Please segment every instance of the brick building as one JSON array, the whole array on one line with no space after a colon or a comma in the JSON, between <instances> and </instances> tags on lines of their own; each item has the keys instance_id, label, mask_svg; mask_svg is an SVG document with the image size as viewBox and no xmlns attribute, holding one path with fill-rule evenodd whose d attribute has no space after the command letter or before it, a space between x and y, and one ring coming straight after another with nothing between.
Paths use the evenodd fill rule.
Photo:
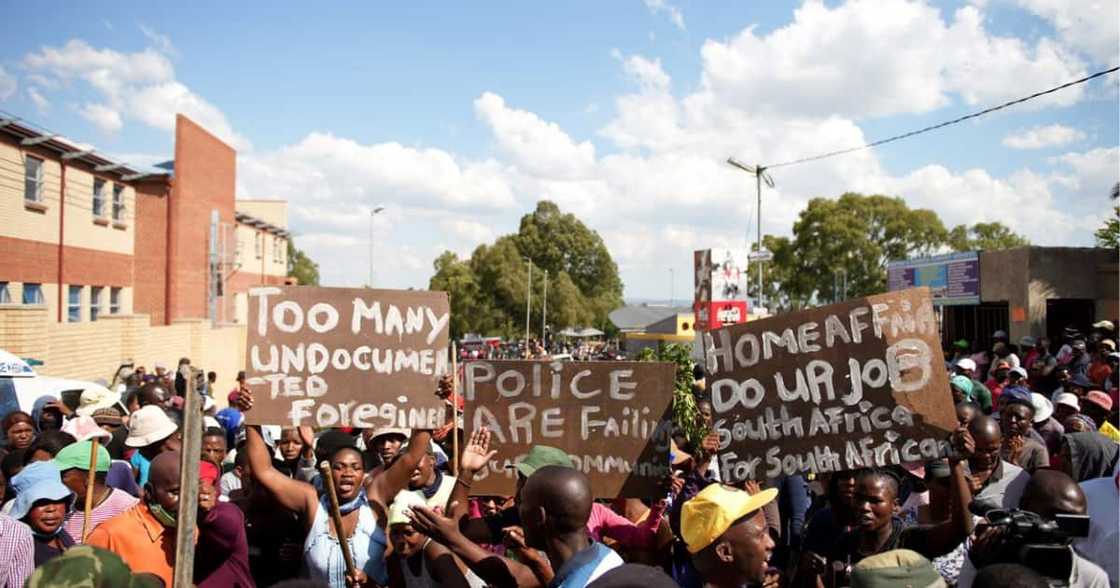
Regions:
<instances>
[{"instance_id":1,"label":"brick building","mask_svg":"<svg viewBox=\"0 0 1120 588\"><path fill-rule=\"evenodd\" d=\"M130 330L145 322L149 328L169 327L182 323L203 324L194 330L224 327L245 322L246 292L251 285L285 283L287 257L286 202L235 199L236 151L181 114L176 119L174 160L147 170L121 163L17 119L0 115L0 248L5 262L0 265L0 347L24 356L48 356L45 372L58 372L69 360L53 358L51 339L81 332L83 337L97 336L97 327L86 325L129 316ZM51 323L49 340L37 343L28 316ZM119 362L131 359L122 350ZM69 331L61 327L82 324ZM222 333L221 340L236 340ZM194 349L200 335L194 332ZM177 353L190 356L188 348Z\"/></svg>"}]
</instances>

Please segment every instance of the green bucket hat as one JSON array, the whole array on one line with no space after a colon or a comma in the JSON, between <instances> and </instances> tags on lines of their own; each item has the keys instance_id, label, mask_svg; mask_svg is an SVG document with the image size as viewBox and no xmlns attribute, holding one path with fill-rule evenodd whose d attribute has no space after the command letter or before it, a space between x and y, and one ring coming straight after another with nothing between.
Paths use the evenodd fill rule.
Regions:
<instances>
[{"instance_id":1,"label":"green bucket hat","mask_svg":"<svg viewBox=\"0 0 1120 588\"><path fill-rule=\"evenodd\" d=\"M77 545L68 549L62 554L38 567L27 581L26 588L41 588L67 586L80 586L86 588L156 588L162 586L162 581L152 574L133 574L121 557L111 551L88 545Z\"/></svg>"},{"instance_id":2,"label":"green bucket hat","mask_svg":"<svg viewBox=\"0 0 1120 588\"><path fill-rule=\"evenodd\" d=\"M70 444L58 452L53 461L60 472L75 468L84 471L89 471L90 453L90 440ZM98 443L96 468L96 472L108 472L111 462L111 456L105 448Z\"/></svg>"},{"instance_id":3,"label":"green bucket hat","mask_svg":"<svg viewBox=\"0 0 1120 588\"><path fill-rule=\"evenodd\" d=\"M556 466L572 468L574 463L566 452L560 449L548 446L538 445L531 447L528 453L515 467L520 474L528 478L539 469L546 466Z\"/></svg>"},{"instance_id":4,"label":"green bucket hat","mask_svg":"<svg viewBox=\"0 0 1120 588\"><path fill-rule=\"evenodd\" d=\"M947 585L931 562L920 554L910 550L898 549L875 555L864 559L854 566L851 573L851 588L888 588L899 587L922 588L943 588Z\"/></svg>"}]
</instances>

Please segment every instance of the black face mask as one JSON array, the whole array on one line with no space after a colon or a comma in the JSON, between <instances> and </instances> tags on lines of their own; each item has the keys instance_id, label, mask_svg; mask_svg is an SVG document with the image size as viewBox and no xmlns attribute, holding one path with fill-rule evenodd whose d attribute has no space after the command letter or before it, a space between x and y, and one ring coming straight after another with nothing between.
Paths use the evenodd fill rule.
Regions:
<instances>
[{"instance_id":1,"label":"black face mask","mask_svg":"<svg viewBox=\"0 0 1120 588\"><path fill-rule=\"evenodd\" d=\"M995 378L1000 381L1005 380L1008 374L1008 370L1003 369L995 370Z\"/></svg>"}]
</instances>

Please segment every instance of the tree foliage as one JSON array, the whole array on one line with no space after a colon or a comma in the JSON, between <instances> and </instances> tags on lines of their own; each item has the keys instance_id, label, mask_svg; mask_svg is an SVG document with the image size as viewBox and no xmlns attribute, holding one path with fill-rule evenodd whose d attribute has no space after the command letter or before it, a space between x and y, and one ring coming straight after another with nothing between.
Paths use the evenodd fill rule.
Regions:
<instances>
[{"instance_id":1,"label":"tree foliage","mask_svg":"<svg viewBox=\"0 0 1120 588\"><path fill-rule=\"evenodd\" d=\"M773 253L773 260L764 266L763 298L772 310L797 310L816 304L836 301L843 297L844 282L848 299L886 291L886 266L889 261L934 254L947 250L1000 249L1028 244L1026 240L1000 223L978 223L971 227L959 226L949 231L935 212L925 209L910 209L902 198L846 193L837 199L813 198L794 224L792 238L764 236L764 247ZM757 282L752 268L748 289L752 296L756 294Z\"/></svg>"},{"instance_id":2,"label":"tree foliage","mask_svg":"<svg viewBox=\"0 0 1120 588\"><path fill-rule=\"evenodd\" d=\"M969 227L965 225L958 225L950 231L948 241L951 248L955 251L973 251L980 250L989 251L1000 250L1029 245L1029 240L1015 233L1005 226L998 222L977 223Z\"/></svg>"},{"instance_id":3,"label":"tree foliage","mask_svg":"<svg viewBox=\"0 0 1120 588\"><path fill-rule=\"evenodd\" d=\"M644 348L638 356L638 361L661 361L675 364L676 368L672 407L673 423L676 430L683 432L690 445L694 448L700 447L701 441L708 432L701 422L695 396L692 392L693 378L693 371L690 346L673 343L659 345L656 349Z\"/></svg>"},{"instance_id":4,"label":"tree foliage","mask_svg":"<svg viewBox=\"0 0 1120 588\"><path fill-rule=\"evenodd\" d=\"M532 302L530 332L539 335L546 271L548 279L547 284L548 325L556 330L571 326L609 326L607 314L622 303L622 284L617 268L600 236L571 214L563 213L553 202L541 201L533 212L522 217L517 233L499 237L495 242L478 246L469 259L460 259L453 252L445 252L434 261L434 273L428 288L449 292L452 312L451 333L457 337L467 333L512 337L524 332L526 303L529 286L528 265L532 264Z\"/></svg>"},{"instance_id":5,"label":"tree foliage","mask_svg":"<svg viewBox=\"0 0 1120 588\"><path fill-rule=\"evenodd\" d=\"M317 263L313 261L303 252L295 247L292 239L289 237L287 245L287 276L295 278L300 285L306 285L319 286L319 267Z\"/></svg>"},{"instance_id":6,"label":"tree foliage","mask_svg":"<svg viewBox=\"0 0 1120 588\"><path fill-rule=\"evenodd\" d=\"M1120 247L1120 206L1113 206L1113 214L1095 233L1097 245L1101 247L1116 248ZM1113 200L1120 199L1120 182L1113 185L1110 196Z\"/></svg>"}]
</instances>

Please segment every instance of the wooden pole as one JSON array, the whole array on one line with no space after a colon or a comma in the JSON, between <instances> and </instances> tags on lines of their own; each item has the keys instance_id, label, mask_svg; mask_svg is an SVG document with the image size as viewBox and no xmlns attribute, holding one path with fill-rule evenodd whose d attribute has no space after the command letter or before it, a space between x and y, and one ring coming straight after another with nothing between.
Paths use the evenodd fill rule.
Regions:
<instances>
[{"instance_id":1,"label":"wooden pole","mask_svg":"<svg viewBox=\"0 0 1120 588\"><path fill-rule=\"evenodd\" d=\"M324 461L319 466L325 489L328 496L332 519L334 522L336 533L343 555L348 577L354 577L356 574L356 570L346 537L343 537L344 530L343 523L330 465L328 461Z\"/></svg>"},{"instance_id":2,"label":"wooden pole","mask_svg":"<svg viewBox=\"0 0 1120 588\"><path fill-rule=\"evenodd\" d=\"M179 505L176 529L176 550L174 564L173 588L193 588L193 573L199 488L199 463L201 455L202 420L201 399L197 390L192 386L188 386L185 394L183 410Z\"/></svg>"},{"instance_id":3,"label":"wooden pole","mask_svg":"<svg viewBox=\"0 0 1120 588\"><path fill-rule=\"evenodd\" d=\"M453 426L451 430L452 435L453 459L452 475L456 477L459 475L459 457L460 459L458 428L459 418L458 399L457 395L458 391L458 380L457 347L454 341L451 344L451 349L452 359L451 363L452 383L452 390Z\"/></svg>"},{"instance_id":4,"label":"wooden pole","mask_svg":"<svg viewBox=\"0 0 1120 588\"><path fill-rule=\"evenodd\" d=\"M89 529L90 517L93 505L93 498L95 478L97 462L97 450L99 446L99 442L97 438L90 438L91 443L89 468L86 487L86 493L84 502L83 525L81 535L81 543L85 544Z\"/></svg>"}]
</instances>

